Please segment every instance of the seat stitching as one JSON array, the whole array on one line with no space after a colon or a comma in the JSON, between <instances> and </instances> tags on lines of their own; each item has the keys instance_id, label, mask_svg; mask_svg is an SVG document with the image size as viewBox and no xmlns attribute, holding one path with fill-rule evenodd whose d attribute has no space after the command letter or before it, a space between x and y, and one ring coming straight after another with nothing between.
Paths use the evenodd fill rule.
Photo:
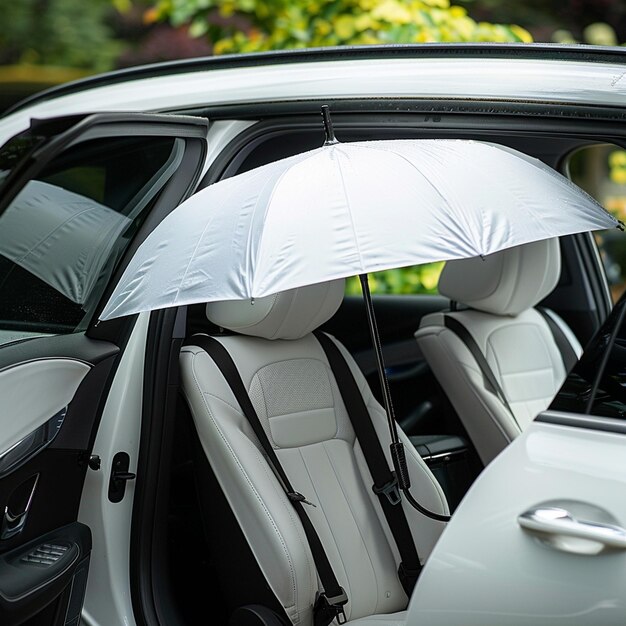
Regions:
<instances>
[{"instance_id":1,"label":"seat stitching","mask_svg":"<svg viewBox=\"0 0 626 626\"><path fill-rule=\"evenodd\" d=\"M325 445L323 447L324 451L332 468L347 505L350 511L357 529L361 538L364 548L371 566L376 586L377 592L380 592L381 588L376 573L376 569L361 530L356 520L357 520L352 507L340 478L340 474L336 469L335 465ZM378 613L379 593L377 593L375 607L373 613L374 614Z\"/></svg>"},{"instance_id":2,"label":"seat stitching","mask_svg":"<svg viewBox=\"0 0 626 626\"><path fill-rule=\"evenodd\" d=\"M508 328L507 324L502 325L492 329L485 338L485 342L486 352L490 351L496 364L500 379L502 380L502 369L498 353L494 349L491 343L492 336L504 328ZM536 324L528 322L523 322L516 324L516 328L527 327L534 331L537 327ZM550 351L546 349L546 353L551 363L552 361ZM545 342L541 341L542 348L546 348ZM539 333L540 339L545 339ZM487 358L486 353L484 358Z\"/></svg>"},{"instance_id":3,"label":"seat stitching","mask_svg":"<svg viewBox=\"0 0 626 626\"><path fill-rule=\"evenodd\" d=\"M251 380L258 380L259 386L263 400L263 404L265 409L265 414L267 422L267 427L266 429L263 420L259 420L264 431L273 449L278 449L279 447L274 440L271 430L269 426L269 413L264 385L263 384L262 377L258 375L262 368L256 371ZM247 392L249 396L249 389L246 389ZM250 401L252 404L252 400L250 397Z\"/></svg>"},{"instance_id":4,"label":"seat stitching","mask_svg":"<svg viewBox=\"0 0 626 626\"><path fill-rule=\"evenodd\" d=\"M279 413L275 415L268 416L266 420L270 421L276 418L280 418L290 416L294 416L303 414L308 413L318 413L321 411L332 411L336 408L333 405L328 407L317 407L310 409L291 410L284 413ZM337 438L333 436L328 439L329 440Z\"/></svg>"},{"instance_id":5,"label":"seat stitching","mask_svg":"<svg viewBox=\"0 0 626 626\"><path fill-rule=\"evenodd\" d=\"M335 419L335 432L333 438L337 438L339 433L339 423L337 417L337 398L335 394L335 387L340 391L338 383L328 363L324 363L326 375L327 375L332 399L332 409L334 413ZM344 411L347 412L347 408L344 402ZM343 404L343 399L340 394L339 398ZM335 385L332 385L334 379Z\"/></svg>"},{"instance_id":6,"label":"seat stitching","mask_svg":"<svg viewBox=\"0 0 626 626\"><path fill-rule=\"evenodd\" d=\"M297 605L297 581L294 566L285 541L276 524L265 504L250 480L247 473L241 464L238 458L213 415L213 414L204 396L195 367L195 357L192 364L193 379L208 414L215 428L233 459L236 465L245 479L252 493L256 497L275 532L282 546L290 568L293 596L292 606L299 612ZM260 466L267 465L267 461L262 457L254 445L258 458L264 460ZM290 517L293 523L293 517L290 512Z\"/></svg>"},{"instance_id":7,"label":"seat stitching","mask_svg":"<svg viewBox=\"0 0 626 626\"><path fill-rule=\"evenodd\" d=\"M320 512L322 513L327 525L336 548L336 552L342 564L343 569L346 574L345 586L348 587L347 594L349 598L351 595L351 589L347 574L348 574L348 570L339 549L337 540L333 532L332 526L331 526L323 508L320 506ZM308 476L316 496L317 501L321 505L321 501L319 494L309 470L301 449L297 448L298 451L302 460L303 465ZM324 447L324 441L320 444Z\"/></svg>"},{"instance_id":8,"label":"seat stitching","mask_svg":"<svg viewBox=\"0 0 626 626\"><path fill-rule=\"evenodd\" d=\"M524 375L532 374L538 372L553 371L553 367L547 366L549 367L540 367L521 370L513 370L505 373L501 373L501 377L513 376Z\"/></svg>"},{"instance_id":9,"label":"seat stitching","mask_svg":"<svg viewBox=\"0 0 626 626\"><path fill-rule=\"evenodd\" d=\"M479 403L493 424L500 432L509 444L512 440L506 432L503 427L495 417L483 398L478 392L474 385L465 380L465 389L469 388L470 392ZM462 378L468 379L463 368L467 368L476 372L475 373L480 374L480 371L457 360L453 355L449 347L443 341L441 344L442 348L453 368L457 370L458 375ZM468 348L450 330L444 329L441 331L448 333L461 344L466 352L472 359L475 362ZM502 405L501 401L494 394L490 394ZM486 389L486 393L491 393Z\"/></svg>"},{"instance_id":10,"label":"seat stitching","mask_svg":"<svg viewBox=\"0 0 626 626\"><path fill-rule=\"evenodd\" d=\"M260 368L260 369L256 371L251 380L251 385L255 378L258 382L260 388L264 406L265 410L265 414L269 420L269 412L265 390L262 378L258 373L264 368ZM250 389L247 389L248 394L250 393Z\"/></svg>"},{"instance_id":11,"label":"seat stitching","mask_svg":"<svg viewBox=\"0 0 626 626\"><path fill-rule=\"evenodd\" d=\"M240 411L239 407L238 407L224 399L210 392L206 391L201 391L202 395L208 396L217 400L228 406L239 413Z\"/></svg>"},{"instance_id":12,"label":"seat stitching","mask_svg":"<svg viewBox=\"0 0 626 626\"><path fill-rule=\"evenodd\" d=\"M472 371L476 374L482 376L483 372L480 368L474 365L476 362L472 355L471 363L461 362L462 366ZM427 335L422 336L428 336L439 337L439 335L451 333L446 327L442 327L438 330L434 330ZM471 354L465 345L456 335L457 334L452 334L453 337L463 345L466 349L467 353L471 355ZM433 325L433 329L435 328Z\"/></svg>"},{"instance_id":13,"label":"seat stitching","mask_svg":"<svg viewBox=\"0 0 626 626\"><path fill-rule=\"evenodd\" d=\"M304 529L301 521L295 512L293 506L286 498L282 487L277 487L278 480L269 466L268 460L261 456L260 451L257 451L257 456L261 457L265 461L261 466L266 475L270 480L275 492L279 493L281 503L288 515L292 523L298 530L297 536L303 549L309 570L317 571L314 563L309 557L310 546L305 536ZM315 587L312 583L309 589L309 597L314 596L318 590L317 577L315 580Z\"/></svg>"}]
</instances>

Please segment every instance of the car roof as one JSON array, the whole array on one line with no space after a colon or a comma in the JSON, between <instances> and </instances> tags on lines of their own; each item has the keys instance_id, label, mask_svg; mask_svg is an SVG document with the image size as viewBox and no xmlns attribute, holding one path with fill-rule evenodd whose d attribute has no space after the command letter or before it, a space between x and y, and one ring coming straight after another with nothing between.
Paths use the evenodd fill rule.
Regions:
<instances>
[{"instance_id":1,"label":"car roof","mask_svg":"<svg viewBox=\"0 0 626 626\"><path fill-rule=\"evenodd\" d=\"M453 44L431 43L427 44L400 44L332 47L272 51L261 53L202 57L143 65L100 74L63 84L37 93L21 101L6 111L5 115L35 103L71 93L75 93L99 86L123 83L140 79L168 76L184 73L291 63L308 63L330 60L355 60L389 58L425 58L442 57L469 58L473 57L502 58L514 58L615 63L626 62L626 50L622 47L604 47L581 45L493 43L471 43Z\"/></svg>"},{"instance_id":2,"label":"car roof","mask_svg":"<svg viewBox=\"0 0 626 626\"><path fill-rule=\"evenodd\" d=\"M220 56L156 64L107 73L57 87L33 96L17 105L0 120L0 141L26 128L31 118L103 111L177 111L243 104L315 100L384 99L420 99L473 100L593 105L623 107L626 100L626 49L618 47L568 46L544 44L422 44L348 47L280 51L248 55Z\"/></svg>"}]
</instances>

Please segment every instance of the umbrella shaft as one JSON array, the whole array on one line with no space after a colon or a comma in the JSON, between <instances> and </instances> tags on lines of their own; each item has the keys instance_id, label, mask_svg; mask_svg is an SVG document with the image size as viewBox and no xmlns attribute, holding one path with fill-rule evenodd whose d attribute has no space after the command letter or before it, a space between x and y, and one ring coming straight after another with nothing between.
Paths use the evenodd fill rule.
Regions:
<instances>
[{"instance_id":1,"label":"umbrella shaft","mask_svg":"<svg viewBox=\"0 0 626 626\"><path fill-rule=\"evenodd\" d=\"M385 409L392 443L398 443L398 438L395 416L388 379L385 369L383 353L372 300L367 278L367 274L360 274L360 279L367 316L370 334L376 358L377 366L383 399Z\"/></svg>"},{"instance_id":2,"label":"umbrella shaft","mask_svg":"<svg viewBox=\"0 0 626 626\"><path fill-rule=\"evenodd\" d=\"M411 484L403 446L399 439L389 384L385 369L382 348L366 273L359 275L365 303L370 333L375 353L380 381L391 440L390 450L399 488L401 489L410 505L424 515L437 521L448 522L451 516L433 512L419 504L411 494L410 489Z\"/></svg>"}]
</instances>

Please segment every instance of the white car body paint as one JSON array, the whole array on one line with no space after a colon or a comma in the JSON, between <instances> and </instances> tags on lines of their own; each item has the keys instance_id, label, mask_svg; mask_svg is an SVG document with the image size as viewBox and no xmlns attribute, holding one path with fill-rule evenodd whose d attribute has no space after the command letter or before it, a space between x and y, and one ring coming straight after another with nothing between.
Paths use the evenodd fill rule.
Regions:
<instances>
[{"instance_id":1,"label":"white car body paint","mask_svg":"<svg viewBox=\"0 0 626 626\"><path fill-rule=\"evenodd\" d=\"M211 69L168 75L130 80L109 85L97 86L37 103L8 116L0 122L0 143L27 128L32 117L47 118L63 115L100 111L170 111L209 106L327 99L467 99L622 106L626 97L626 71L622 64L544 60L477 58L450 59L432 58L386 58L268 64L251 67Z\"/></svg>"},{"instance_id":2,"label":"white car body paint","mask_svg":"<svg viewBox=\"0 0 626 626\"><path fill-rule=\"evenodd\" d=\"M622 528L626 523L626 499L614 495L626 492L625 440L622 434L533 422L530 427L483 471L462 502L429 558L411 599L407 622L408 626L545 626L552 624L576 626L626 624L626 599L623 582L626 578L626 550L618 550L596 555L571 554L546 546L519 526L516 518L528 509L544 502L573 500L607 510ZM502 554L515 555L516 559L503 568Z\"/></svg>"},{"instance_id":3,"label":"white car body paint","mask_svg":"<svg viewBox=\"0 0 626 626\"><path fill-rule=\"evenodd\" d=\"M201 177L206 173L210 166L219 155L227 144L239 134L254 124L254 121L229 120L227 121L217 121L210 123L209 129L207 137L208 143L208 151L204 166L201 173Z\"/></svg>"},{"instance_id":4,"label":"white car body paint","mask_svg":"<svg viewBox=\"0 0 626 626\"><path fill-rule=\"evenodd\" d=\"M120 451L126 451L131 458L129 471L135 472L138 455L142 405L144 361L149 314L145 313L139 316L128 344L122 357L108 396L92 453L100 456L102 465L99 471L87 470L78 520L92 528L93 546L82 621L88 626L110 626L117 624L131 626L135 625L130 594L128 557L130 548L130 535L133 501L134 481L127 481L125 497L118 503L111 503L108 498L108 487L113 456Z\"/></svg>"}]
</instances>

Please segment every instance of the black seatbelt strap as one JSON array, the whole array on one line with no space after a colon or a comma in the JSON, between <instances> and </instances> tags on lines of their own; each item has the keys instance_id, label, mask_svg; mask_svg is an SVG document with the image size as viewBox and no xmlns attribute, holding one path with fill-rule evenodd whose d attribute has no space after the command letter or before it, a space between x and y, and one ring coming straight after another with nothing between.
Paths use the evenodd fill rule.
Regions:
<instances>
[{"instance_id":1,"label":"black seatbelt strap","mask_svg":"<svg viewBox=\"0 0 626 626\"><path fill-rule=\"evenodd\" d=\"M500 400L504 405L512 417L517 426L521 429L516 417L493 371L489 365L486 358L471 334L463 324L457 319L444 314L444 323L445 327L455 334L466 346L474 358L482 373L483 377L493 392Z\"/></svg>"},{"instance_id":2,"label":"black seatbelt strap","mask_svg":"<svg viewBox=\"0 0 626 626\"><path fill-rule=\"evenodd\" d=\"M401 561L398 576L409 598L422 568L410 529L402 504L400 492L395 474L391 471L361 392L346 360L333 340L321 331L314 331L315 335L325 353L339 389L348 414L374 482L373 490L379 497L382 509L399 552Z\"/></svg>"},{"instance_id":3,"label":"black seatbelt strap","mask_svg":"<svg viewBox=\"0 0 626 626\"><path fill-rule=\"evenodd\" d=\"M344 624L346 620L344 606L348 600L346 593L339 584L317 533L308 515L304 509L303 504L311 505L303 495L294 490L270 442L251 401L234 361L224 346L217 340L206 335L195 335L185 342L185 345L193 345L202 348L213 360L231 389L243 413L258 439L265 453L270 466L284 489L302 523L324 592L319 595L314 607L314 626L328 626L335 618L338 624Z\"/></svg>"},{"instance_id":4,"label":"black seatbelt strap","mask_svg":"<svg viewBox=\"0 0 626 626\"><path fill-rule=\"evenodd\" d=\"M571 344L561 327L556 321L549 310L542 307L537 307L536 310L540 313L547 323L550 330L561 355L565 369L568 375L578 361L578 357Z\"/></svg>"}]
</instances>

